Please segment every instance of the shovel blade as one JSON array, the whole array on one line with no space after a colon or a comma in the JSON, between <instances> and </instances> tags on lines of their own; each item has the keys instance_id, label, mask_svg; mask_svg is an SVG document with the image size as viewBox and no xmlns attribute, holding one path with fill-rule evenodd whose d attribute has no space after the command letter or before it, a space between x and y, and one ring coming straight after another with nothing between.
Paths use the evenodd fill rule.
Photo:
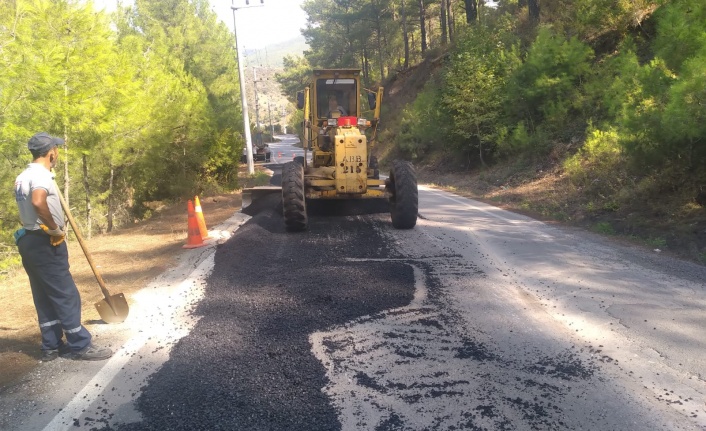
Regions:
<instances>
[{"instance_id":1,"label":"shovel blade","mask_svg":"<svg viewBox=\"0 0 706 431\"><path fill-rule=\"evenodd\" d=\"M107 323L121 323L126 319L129 313L129 307L125 296L121 293L110 296L113 307L113 309L106 299L96 302L95 306L102 320Z\"/></svg>"}]
</instances>

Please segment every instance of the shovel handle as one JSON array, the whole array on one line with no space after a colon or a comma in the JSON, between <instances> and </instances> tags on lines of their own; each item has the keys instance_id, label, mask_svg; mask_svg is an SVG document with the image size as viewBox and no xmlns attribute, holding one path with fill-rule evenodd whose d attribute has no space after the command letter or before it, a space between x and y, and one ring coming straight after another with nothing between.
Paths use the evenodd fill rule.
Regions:
<instances>
[{"instance_id":1,"label":"shovel handle","mask_svg":"<svg viewBox=\"0 0 706 431\"><path fill-rule=\"evenodd\" d=\"M55 186L63 209L75 234L89 265L91 268L103 294L107 303L115 314L117 314L111 298L110 292L109 292L101 275L97 269L75 221L65 200L56 182L54 181Z\"/></svg>"}]
</instances>

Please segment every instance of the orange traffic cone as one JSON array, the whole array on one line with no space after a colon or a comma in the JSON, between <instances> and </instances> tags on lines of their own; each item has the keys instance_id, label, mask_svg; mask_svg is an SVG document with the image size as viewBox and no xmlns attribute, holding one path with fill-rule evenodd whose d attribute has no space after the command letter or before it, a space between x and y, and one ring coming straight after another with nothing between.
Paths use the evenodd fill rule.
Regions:
<instances>
[{"instance_id":1,"label":"orange traffic cone","mask_svg":"<svg viewBox=\"0 0 706 431\"><path fill-rule=\"evenodd\" d=\"M201 205L198 196L195 196L194 200L195 204L195 213L197 220L199 229L201 236L204 240L209 238L209 234L206 225Z\"/></svg>"},{"instance_id":2,"label":"orange traffic cone","mask_svg":"<svg viewBox=\"0 0 706 431\"><path fill-rule=\"evenodd\" d=\"M181 247L188 249L201 247L206 245L203 241L202 237L200 233L198 223L193 204L191 200L188 200L188 232L187 243Z\"/></svg>"}]
</instances>

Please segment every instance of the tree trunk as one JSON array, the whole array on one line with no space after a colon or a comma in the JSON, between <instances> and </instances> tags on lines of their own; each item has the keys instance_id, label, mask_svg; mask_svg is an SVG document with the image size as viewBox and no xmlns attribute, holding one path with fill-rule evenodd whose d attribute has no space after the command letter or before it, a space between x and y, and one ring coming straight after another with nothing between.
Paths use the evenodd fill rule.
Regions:
<instances>
[{"instance_id":1,"label":"tree trunk","mask_svg":"<svg viewBox=\"0 0 706 431\"><path fill-rule=\"evenodd\" d=\"M376 29L377 38L378 52L378 56L380 76L380 82L384 81L384 67L383 58L382 37L382 33L380 23L380 19L378 19Z\"/></svg>"},{"instance_id":2,"label":"tree trunk","mask_svg":"<svg viewBox=\"0 0 706 431\"><path fill-rule=\"evenodd\" d=\"M86 235L87 239L91 238L92 225L91 222L91 213L90 188L89 178L88 173L88 168L87 157L85 154L82 156L83 172L83 183L85 192L86 202Z\"/></svg>"},{"instance_id":3,"label":"tree trunk","mask_svg":"<svg viewBox=\"0 0 706 431\"><path fill-rule=\"evenodd\" d=\"M455 25L453 13L453 0L446 0L447 11L448 29L449 41L452 42L454 41L455 29Z\"/></svg>"},{"instance_id":4,"label":"tree trunk","mask_svg":"<svg viewBox=\"0 0 706 431\"><path fill-rule=\"evenodd\" d=\"M476 125L478 140L479 154L479 158L481 163L483 167L487 167L487 166L484 159L483 154L482 140L480 137L480 131L478 125Z\"/></svg>"},{"instance_id":5,"label":"tree trunk","mask_svg":"<svg viewBox=\"0 0 706 431\"><path fill-rule=\"evenodd\" d=\"M468 24L475 24L478 20L478 0L464 0L465 4L466 14L466 19Z\"/></svg>"},{"instance_id":6,"label":"tree trunk","mask_svg":"<svg viewBox=\"0 0 706 431\"><path fill-rule=\"evenodd\" d=\"M447 45L447 39L448 35L447 30L447 0L441 0L440 7L440 16L441 38L441 45Z\"/></svg>"},{"instance_id":7,"label":"tree trunk","mask_svg":"<svg viewBox=\"0 0 706 431\"><path fill-rule=\"evenodd\" d=\"M530 20L535 24L539 22L540 18L540 0L528 0L528 8Z\"/></svg>"},{"instance_id":8,"label":"tree trunk","mask_svg":"<svg viewBox=\"0 0 706 431\"><path fill-rule=\"evenodd\" d=\"M370 85L370 67L367 46L364 45L363 47L364 67L364 71L363 71L366 84L366 85Z\"/></svg>"},{"instance_id":9,"label":"tree trunk","mask_svg":"<svg viewBox=\"0 0 706 431\"><path fill-rule=\"evenodd\" d=\"M420 23L421 35L421 51L423 55L428 47L427 43L426 20L426 11L425 7L424 0L419 0Z\"/></svg>"},{"instance_id":10,"label":"tree trunk","mask_svg":"<svg viewBox=\"0 0 706 431\"><path fill-rule=\"evenodd\" d=\"M382 42L381 53L380 57L382 62L389 52L389 49L390 45L388 42L387 37L385 32L381 32L382 38ZM385 64L383 65L384 69L382 70L389 70L392 65L390 64ZM378 26L380 29L380 23L381 19L382 18L378 17Z\"/></svg>"},{"instance_id":11,"label":"tree trunk","mask_svg":"<svg viewBox=\"0 0 706 431\"><path fill-rule=\"evenodd\" d=\"M109 183L108 196L108 202L107 225L107 232L112 232L113 228L114 207L113 206L113 192L114 172L114 168L111 162L110 169Z\"/></svg>"},{"instance_id":12,"label":"tree trunk","mask_svg":"<svg viewBox=\"0 0 706 431\"><path fill-rule=\"evenodd\" d=\"M405 0L401 0L401 11L402 25L404 48L404 69L407 69L409 66L409 59L410 53L409 38L407 24L407 20Z\"/></svg>"}]
</instances>

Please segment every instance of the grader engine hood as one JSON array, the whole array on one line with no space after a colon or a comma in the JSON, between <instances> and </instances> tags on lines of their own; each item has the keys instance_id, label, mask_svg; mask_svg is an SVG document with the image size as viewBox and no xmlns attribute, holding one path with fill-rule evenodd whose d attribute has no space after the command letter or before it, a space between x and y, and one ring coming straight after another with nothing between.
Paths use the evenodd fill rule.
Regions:
<instances>
[{"instance_id":1,"label":"grader engine hood","mask_svg":"<svg viewBox=\"0 0 706 431\"><path fill-rule=\"evenodd\" d=\"M367 149L367 141L366 136L355 127L347 126L349 127L339 127L334 135L335 145L335 188L338 193L351 194L359 194L366 193L367 189L368 170Z\"/></svg>"}]
</instances>

